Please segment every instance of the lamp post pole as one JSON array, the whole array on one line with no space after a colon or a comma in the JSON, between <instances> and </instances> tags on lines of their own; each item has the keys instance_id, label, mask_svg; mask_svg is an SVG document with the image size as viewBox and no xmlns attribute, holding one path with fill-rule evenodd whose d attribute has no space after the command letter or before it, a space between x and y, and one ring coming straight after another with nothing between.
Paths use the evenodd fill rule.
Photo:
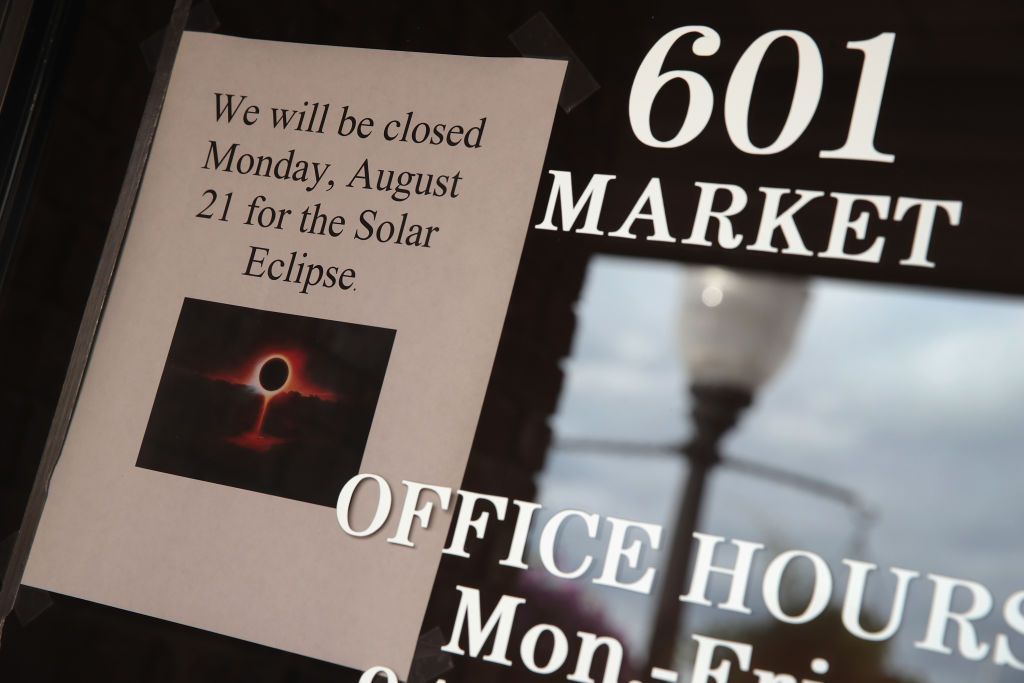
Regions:
<instances>
[{"instance_id":1,"label":"lamp post pole","mask_svg":"<svg viewBox=\"0 0 1024 683\"><path fill-rule=\"evenodd\" d=\"M726 432L733 426L744 409L751 403L752 394L745 390L726 386L696 385L690 388L694 399L692 414L695 430L693 438L683 447L682 452L689 464L686 486L678 503L670 546L670 553L662 584L648 656L648 664L652 666L673 667L677 643L685 622L685 604L678 599L685 588L692 552L692 536L697 529L708 476L720 461L719 443Z\"/></svg>"},{"instance_id":2,"label":"lamp post pole","mask_svg":"<svg viewBox=\"0 0 1024 683\"><path fill-rule=\"evenodd\" d=\"M680 451L690 464L688 478L678 506L648 654L648 665L675 668L675 655L684 623L684 604L679 598L685 587L692 550L692 538L698 524L708 477L721 460L720 442L752 401L755 392L780 366L790 350L807 298L806 280L727 270L714 267L694 267L688 271L682 310L684 329L683 360L689 370L692 398L693 436Z\"/></svg>"}]
</instances>

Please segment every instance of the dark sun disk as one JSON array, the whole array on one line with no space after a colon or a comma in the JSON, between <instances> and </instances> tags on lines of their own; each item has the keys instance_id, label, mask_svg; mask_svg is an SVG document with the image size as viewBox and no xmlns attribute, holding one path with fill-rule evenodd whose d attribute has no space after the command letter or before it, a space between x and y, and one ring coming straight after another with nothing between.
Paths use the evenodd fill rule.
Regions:
<instances>
[{"instance_id":1,"label":"dark sun disk","mask_svg":"<svg viewBox=\"0 0 1024 683\"><path fill-rule=\"evenodd\" d=\"M282 388L287 381L289 376L289 368L287 362L278 356L265 361L260 370L259 375L259 381L262 388L267 391L276 391Z\"/></svg>"}]
</instances>

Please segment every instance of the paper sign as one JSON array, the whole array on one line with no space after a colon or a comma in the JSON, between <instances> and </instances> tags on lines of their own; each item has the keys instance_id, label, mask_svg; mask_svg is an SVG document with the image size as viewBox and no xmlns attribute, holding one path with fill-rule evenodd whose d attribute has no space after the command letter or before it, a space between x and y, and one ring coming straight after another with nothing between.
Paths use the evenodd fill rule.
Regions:
<instances>
[{"instance_id":1,"label":"paper sign","mask_svg":"<svg viewBox=\"0 0 1024 683\"><path fill-rule=\"evenodd\" d=\"M417 549L353 538L340 530L333 505L345 481L360 471L381 474L399 491L403 478L458 487L466 464L534 200L564 68L563 62L418 54L279 43L186 32L182 40L129 233L24 579L24 583L361 669L383 664L406 676L447 530L442 523L416 530Z\"/></svg>"}]
</instances>

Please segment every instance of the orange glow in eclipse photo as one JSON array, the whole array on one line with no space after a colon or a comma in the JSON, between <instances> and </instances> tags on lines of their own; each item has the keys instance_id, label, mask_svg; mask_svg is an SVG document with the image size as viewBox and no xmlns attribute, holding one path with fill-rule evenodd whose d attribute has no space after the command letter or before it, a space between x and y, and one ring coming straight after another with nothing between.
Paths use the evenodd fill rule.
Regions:
<instances>
[{"instance_id":1,"label":"orange glow in eclipse photo","mask_svg":"<svg viewBox=\"0 0 1024 683\"><path fill-rule=\"evenodd\" d=\"M306 356L296 349L290 351L276 351L260 354L250 363L248 372L242 383L261 396L262 400L259 414L252 430L230 438L231 442L248 449L264 452L276 445L282 443L283 439L264 433L264 423L269 408L274 397L291 391L304 396L314 396L324 400L336 400L334 394L318 387L301 376L301 372Z\"/></svg>"}]
</instances>

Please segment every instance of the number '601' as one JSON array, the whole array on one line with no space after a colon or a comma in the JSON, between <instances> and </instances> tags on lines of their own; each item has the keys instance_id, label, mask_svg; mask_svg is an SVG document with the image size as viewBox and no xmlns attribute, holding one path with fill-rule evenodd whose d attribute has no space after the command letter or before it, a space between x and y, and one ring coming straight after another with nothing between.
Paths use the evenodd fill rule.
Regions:
<instances>
[{"instance_id":1,"label":"number '601'","mask_svg":"<svg viewBox=\"0 0 1024 683\"><path fill-rule=\"evenodd\" d=\"M772 155L787 149L803 134L816 112L822 91L823 69L821 54L815 41L804 32L793 30L775 30L760 36L743 52L732 73L725 93L724 114L726 129L733 144L743 152L756 155ZM695 71L683 70L661 71L667 54L679 39L690 34L698 35L691 45L693 54L702 57L714 56L722 41L717 31L705 26L684 26L668 32L655 43L639 66L631 90L629 102L629 119L635 135L645 145L658 148L677 148L691 142L705 129L712 115L714 94L708 81ZM877 150L873 143L895 37L895 33L882 33L870 39L848 42L846 48L863 52L864 58L846 140L839 148L819 151L820 158L870 161L892 163L895 156ZM797 77L787 117L780 131L771 143L760 147L750 140L748 121L752 93L756 77L768 48L778 40L790 40L798 50ZM669 139L657 138L651 130L650 118L653 102L661 88L673 80L682 80L689 89L689 103L677 132Z\"/></svg>"}]
</instances>

